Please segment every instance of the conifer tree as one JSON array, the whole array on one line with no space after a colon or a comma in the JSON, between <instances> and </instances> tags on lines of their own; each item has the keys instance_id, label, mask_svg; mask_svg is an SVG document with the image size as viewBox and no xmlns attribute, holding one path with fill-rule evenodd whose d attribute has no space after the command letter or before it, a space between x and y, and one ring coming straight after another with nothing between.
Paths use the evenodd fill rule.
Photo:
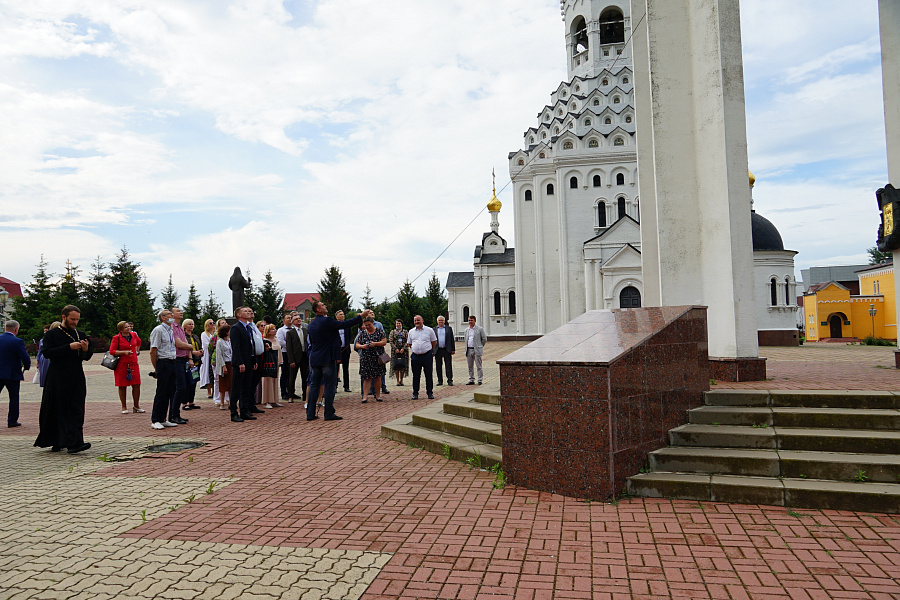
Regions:
<instances>
[{"instance_id":1,"label":"conifer tree","mask_svg":"<svg viewBox=\"0 0 900 600\"><path fill-rule=\"evenodd\" d=\"M396 301L391 305L387 312L388 317L388 321L391 325L398 318L402 320L404 328L409 329L413 324L413 317L417 314L421 313L422 304L421 300L417 295L413 284L407 279L400 288L396 297Z\"/></svg>"},{"instance_id":2,"label":"conifer tree","mask_svg":"<svg viewBox=\"0 0 900 600\"><path fill-rule=\"evenodd\" d=\"M108 281L109 275L106 263L103 262L101 257L97 256L96 260L91 265L91 270L86 283L82 288L83 303L79 306L82 311L79 327L92 335L109 337L115 333L107 330L109 319L112 312L113 300L108 287Z\"/></svg>"},{"instance_id":3,"label":"conifer tree","mask_svg":"<svg viewBox=\"0 0 900 600\"><path fill-rule=\"evenodd\" d=\"M20 323L19 337L30 343L33 340L39 340L43 334L43 326L60 319L62 306L56 306L54 298L54 287L51 283L52 274L47 271L48 264L41 254L36 272L31 283L27 284L23 291L23 296L16 298L14 302L16 320Z\"/></svg>"},{"instance_id":4,"label":"conifer tree","mask_svg":"<svg viewBox=\"0 0 900 600\"><path fill-rule=\"evenodd\" d=\"M364 295L361 299L362 307L364 309L375 309L376 303L373 298L371 294L371 288L367 282L365 290Z\"/></svg>"},{"instance_id":5,"label":"conifer tree","mask_svg":"<svg viewBox=\"0 0 900 600\"><path fill-rule=\"evenodd\" d=\"M225 316L225 312L221 304L218 303L217 299L212 290L210 290L208 297L201 307L201 319L204 323L208 319L216 321L221 317Z\"/></svg>"},{"instance_id":6,"label":"conifer tree","mask_svg":"<svg viewBox=\"0 0 900 600\"><path fill-rule=\"evenodd\" d=\"M174 307L178 307L179 295L173 284L172 275L171 272L168 279L168 285L161 292L160 298L161 304L161 309L169 309Z\"/></svg>"},{"instance_id":7,"label":"conifer tree","mask_svg":"<svg viewBox=\"0 0 900 600\"><path fill-rule=\"evenodd\" d=\"M422 310L426 325L431 326L435 325L438 316L442 316L447 317L448 302L444 294L440 281L434 271L427 284L426 289L425 296L422 303L423 305Z\"/></svg>"},{"instance_id":8,"label":"conifer tree","mask_svg":"<svg viewBox=\"0 0 900 600\"><path fill-rule=\"evenodd\" d=\"M67 305L74 305L81 308L83 298L81 291L82 284L78 281L78 277L81 271L79 267L71 264L71 261L66 260L66 271L55 287L54 294L54 302L62 308Z\"/></svg>"},{"instance_id":9,"label":"conifer tree","mask_svg":"<svg viewBox=\"0 0 900 600\"><path fill-rule=\"evenodd\" d=\"M201 313L201 301L194 283L192 282L189 288L189 293L183 309L185 319L192 319L195 323L195 329L196 329L202 332L202 322L198 323Z\"/></svg>"},{"instance_id":10,"label":"conifer tree","mask_svg":"<svg viewBox=\"0 0 900 600\"><path fill-rule=\"evenodd\" d=\"M283 313L282 307L284 295L283 291L279 287L279 282L274 279L271 269L264 274L263 283L259 290L257 296L258 306L257 319L262 318L264 316L270 316L275 324L280 324Z\"/></svg>"},{"instance_id":11,"label":"conifer tree","mask_svg":"<svg viewBox=\"0 0 900 600\"><path fill-rule=\"evenodd\" d=\"M150 294L150 290L145 277L138 263L131 261L127 248L123 247L116 256L116 261L109 264L109 293L113 299L111 312L108 318L107 329L111 332L116 332L116 324L120 321L130 321L134 323L135 332L147 343L151 331L158 321L154 309L154 297Z\"/></svg>"},{"instance_id":12,"label":"conifer tree","mask_svg":"<svg viewBox=\"0 0 900 600\"><path fill-rule=\"evenodd\" d=\"M333 265L326 269L323 277L318 284L318 290L319 298L327 307L330 315L336 314L338 310L342 310L346 312L350 309L351 301L351 296L347 293L345 281L339 268Z\"/></svg>"}]
</instances>

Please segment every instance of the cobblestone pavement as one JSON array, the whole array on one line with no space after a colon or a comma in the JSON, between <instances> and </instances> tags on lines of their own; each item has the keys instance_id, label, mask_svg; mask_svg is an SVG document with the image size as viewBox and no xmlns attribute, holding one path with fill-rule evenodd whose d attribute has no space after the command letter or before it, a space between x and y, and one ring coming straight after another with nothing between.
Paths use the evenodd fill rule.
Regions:
<instances>
[{"instance_id":1,"label":"cobblestone pavement","mask_svg":"<svg viewBox=\"0 0 900 600\"><path fill-rule=\"evenodd\" d=\"M199 393L201 410L184 413L190 424L158 432L149 429L149 413L120 415L109 372L94 364L88 365L90 402L84 431L94 446L82 455L55 454L30 447L37 432L38 387L23 385L22 428L0 430L0 598L364 598L493 598L497 599L630 598L900 598L900 523L895 516L662 500L624 499L611 505L510 487L495 490L493 475L379 437L379 426L431 402L410 400L410 388L392 386L386 402L361 405L356 394L341 394L336 405L343 422L305 422L301 403L267 411L256 421L233 425ZM810 381L823 372L849 373L840 382L867 382L860 389L884 389L896 382L897 371L876 367L893 363L891 348L805 346L797 349L764 349L773 379L766 387L786 387L799 363L809 365ZM206 441L202 448L111 463L96 459L130 454L149 443L188 439ZM496 359L522 344L492 342L487 347L485 389L498 383ZM436 388L438 398L473 392L472 386ZM145 377L143 407L150 408L154 380ZM464 361L456 357L457 370L464 370Z\"/></svg>"}]
</instances>

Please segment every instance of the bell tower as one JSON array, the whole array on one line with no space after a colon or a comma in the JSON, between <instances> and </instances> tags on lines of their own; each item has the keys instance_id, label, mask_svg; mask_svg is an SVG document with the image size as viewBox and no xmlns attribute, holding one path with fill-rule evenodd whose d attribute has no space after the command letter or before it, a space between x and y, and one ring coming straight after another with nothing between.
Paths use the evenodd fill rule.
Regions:
<instances>
[{"instance_id":1,"label":"bell tower","mask_svg":"<svg viewBox=\"0 0 900 600\"><path fill-rule=\"evenodd\" d=\"M630 0L560 0L565 29L568 80L578 76L585 78L593 77L604 69L609 69L614 65L632 65L630 45L625 46L631 32Z\"/></svg>"}]
</instances>

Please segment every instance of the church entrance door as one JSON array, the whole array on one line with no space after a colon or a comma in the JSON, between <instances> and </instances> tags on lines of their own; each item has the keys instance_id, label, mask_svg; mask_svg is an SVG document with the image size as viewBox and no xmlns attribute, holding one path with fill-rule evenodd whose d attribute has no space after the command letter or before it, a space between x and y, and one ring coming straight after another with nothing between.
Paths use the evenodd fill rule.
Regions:
<instances>
[{"instance_id":1,"label":"church entrance door","mask_svg":"<svg viewBox=\"0 0 900 600\"><path fill-rule=\"evenodd\" d=\"M641 308L641 296L639 290L632 286L627 286L620 293L620 308Z\"/></svg>"},{"instance_id":2,"label":"church entrance door","mask_svg":"<svg viewBox=\"0 0 900 600\"><path fill-rule=\"evenodd\" d=\"M830 338L842 338L842 317L836 314L831 316L829 320L830 326Z\"/></svg>"}]
</instances>

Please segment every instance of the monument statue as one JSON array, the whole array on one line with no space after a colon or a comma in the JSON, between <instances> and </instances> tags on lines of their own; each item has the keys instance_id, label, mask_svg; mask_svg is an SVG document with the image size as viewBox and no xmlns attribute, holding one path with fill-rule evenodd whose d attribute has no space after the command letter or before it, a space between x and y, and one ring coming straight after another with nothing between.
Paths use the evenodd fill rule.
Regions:
<instances>
[{"instance_id":1,"label":"monument statue","mask_svg":"<svg viewBox=\"0 0 900 600\"><path fill-rule=\"evenodd\" d=\"M232 311L232 315L237 308L245 304L245 289L249 289L251 284L249 278L245 278L242 274L240 267L235 267L234 271L227 284L232 291L232 300L233 304Z\"/></svg>"}]
</instances>

